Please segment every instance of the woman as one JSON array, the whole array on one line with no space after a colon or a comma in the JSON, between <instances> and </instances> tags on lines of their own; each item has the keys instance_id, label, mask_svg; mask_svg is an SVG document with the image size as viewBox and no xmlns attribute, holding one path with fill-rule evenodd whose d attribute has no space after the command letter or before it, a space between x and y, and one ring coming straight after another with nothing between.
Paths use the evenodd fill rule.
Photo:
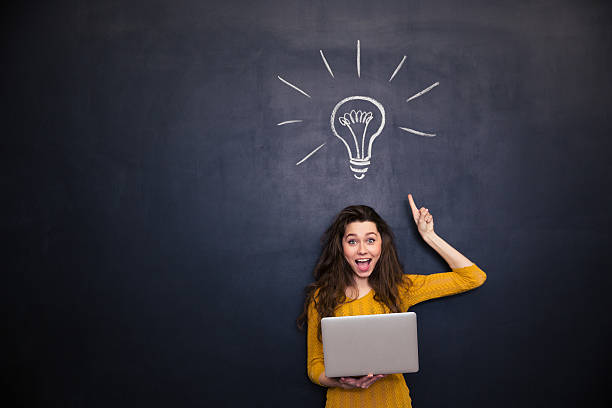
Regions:
<instances>
[{"instance_id":1,"label":"woman","mask_svg":"<svg viewBox=\"0 0 612 408\"><path fill-rule=\"evenodd\" d=\"M316 281L307 287L303 313L298 318L298 326L302 329L307 323L307 366L309 378L316 384L328 387L326 407L412 407L409 392L402 374L378 375L371 374L361 377L328 378L325 374L320 322L322 317L404 312L417 303L430 299L459 293L481 286L486 279L485 273L435 233L433 217L425 207L418 209L410 193L408 199L419 234L448 264L452 272L424 275L404 274L398 258L392 232L387 224L372 208L365 206L350 206L340 212L323 237L324 247L314 271Z\"/></svg>"}]
</instances>

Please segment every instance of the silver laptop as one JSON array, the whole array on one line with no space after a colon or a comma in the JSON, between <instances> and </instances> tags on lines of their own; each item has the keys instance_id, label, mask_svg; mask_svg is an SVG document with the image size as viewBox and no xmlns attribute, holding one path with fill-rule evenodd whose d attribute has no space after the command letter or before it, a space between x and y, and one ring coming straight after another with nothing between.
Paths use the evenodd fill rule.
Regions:
<instances>
[{"instance_id":1,"label":"silver laptop","mask_svg":"<svg viewBox=\"0 0 612 408\"><path fill-rule=\"evenodd\" d=\"M325 373L327 377L360 376L370 373L377 374L408 373L419 371L416 313L412 312L340 317L328 317L321 320Z\"/></svg>"}]
</instances>

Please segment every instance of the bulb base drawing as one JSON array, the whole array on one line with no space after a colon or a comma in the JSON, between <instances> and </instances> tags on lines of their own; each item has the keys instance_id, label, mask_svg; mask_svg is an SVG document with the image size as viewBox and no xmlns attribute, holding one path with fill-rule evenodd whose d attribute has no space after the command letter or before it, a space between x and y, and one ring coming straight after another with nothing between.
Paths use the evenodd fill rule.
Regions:
<instances>
[{"instance_id":1,"label":"bulb base drawing","mask_svg":"<svg viewBox=\"0 0 612 408\"><path fill-rule=\"evenodd\" d=\"M364 178L365 174L368 170L370 163L370 159L350 159L350 168L353 172L356 179L360 180Z\"/></svg>"}]
</instances>

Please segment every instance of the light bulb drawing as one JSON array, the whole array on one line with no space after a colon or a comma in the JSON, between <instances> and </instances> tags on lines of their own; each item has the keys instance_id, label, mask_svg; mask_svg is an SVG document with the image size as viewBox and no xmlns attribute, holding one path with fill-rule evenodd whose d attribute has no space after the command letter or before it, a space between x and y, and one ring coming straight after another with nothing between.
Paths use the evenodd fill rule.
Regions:
<instances>
[{"instance_id":1,"label":"light bulb drawing","mask_svg":"<svg viewBox=\"0 0 612 408\"><path fill-rule=\"evenodd\" d=\"M331 133L343 143L347 150L349 167L356 179L363 180L370 167L372 158L372 147L374 142L381 134L385 126L385 109L381 103L369 96L348 96L336 103L330 115L330 121ZM313 97L301 87L277 75L278 80L290 88L312 101ZM358 80L362 80L361 69L361 43L357 39L356 50L356 76ZM405 102L410 103L416 99L428 93L438 86L438 81L407 98ZM435 137L436 133L429 133L403 126L396 126L401 130L416 136L429 137ZM319 50L321 59L332 80L337 79L323 50ZM296 167L308 160L325 146L325 141L296 163ZM392 82L403 66L407 59L405 54L388 79L388 83ZM294 125L303 123L304 119L290 118L276 124L277 126Z\"/></svg>"},{"instance_id":2,"label":"light bulb drawing","mask_svg":"<svg viewBox=\"0 0 612 408\"><path fill-rule=\"evenodd\" d=\"M385 110L381 103L372 98L364 96L350 96L337 103L332 112L330 118L330 123L332 132L336 137L340 139L347 149L349 158L350 168L353 172L355 178L360 180L364 178L370 164L373 142L381 133L385 125ZM365 110L345 109L351 107L354 101L364 101L368 105L377 109L376 116L370 111ZM373 131L369 126L373 119L379 126ZM336 118L340 125L340 129L336 127ZM341 115L337 117L339 110Z\"/></svg>"}]
</instances>

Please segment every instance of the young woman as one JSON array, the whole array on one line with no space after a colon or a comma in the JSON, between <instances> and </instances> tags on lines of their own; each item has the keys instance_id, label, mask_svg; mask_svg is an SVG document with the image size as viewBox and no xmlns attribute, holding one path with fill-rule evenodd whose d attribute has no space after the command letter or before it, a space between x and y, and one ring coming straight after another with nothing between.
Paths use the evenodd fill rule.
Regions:
<instances>
[{"instance_id":1,"label":"young woman","mask_svg":"<svg viewBox=\"0 0 612 408\"><path fill-rule=\"evenodd\" d=\"M482 285L486 279L485 273L435 233L433 217L425 207L418 209L410 193L408 199L419 234L448 264L452 272L424 275L404 274L398 258L392 232L387 224L372 208L365 206L350 206L341 211L323 236L323 249L314 271L316 281L307 287L304 309L297 321L301 329L307 324L307 369L309 377L316 384L328 387L326 407L412 407L409 392L402 374L383 375L374 373L358 378L353 377L329 378L325 374L320 324L321 318L331 316L343 316L403 312L419 302L466 291Z\"/></svg>"}]
</instances>

